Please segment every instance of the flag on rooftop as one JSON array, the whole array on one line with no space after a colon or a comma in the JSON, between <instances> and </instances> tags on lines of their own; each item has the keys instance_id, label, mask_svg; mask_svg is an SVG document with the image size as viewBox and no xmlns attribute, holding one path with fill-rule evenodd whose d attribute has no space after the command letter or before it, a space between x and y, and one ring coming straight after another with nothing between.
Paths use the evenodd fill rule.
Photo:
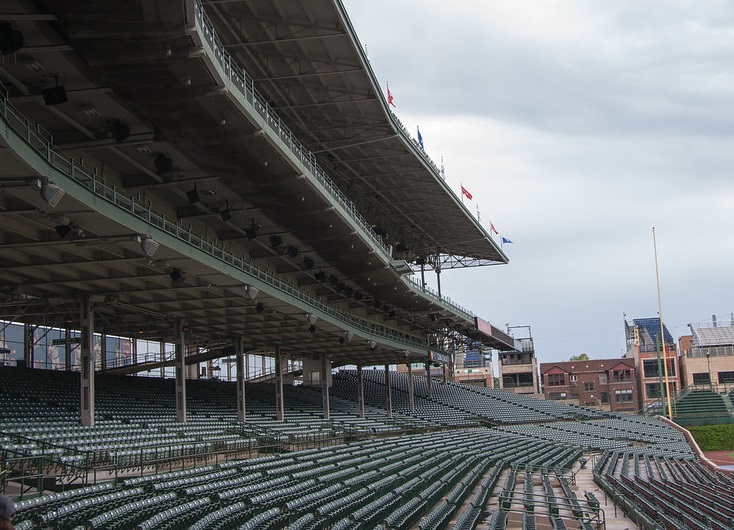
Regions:
<instances>
[{"instance_id":1,"label":"flag on rooftop","mask_svg":"<svg viewBox=\"0 0 734 530\"><path fill-rule=\"evenodd\" d=\"M502 239L502 243L505 244L511 244L513 243L510 239L506 238L503 235Z\"/></svg>"},{"instance_id":2,"label":"flag on rooftop","mask_svg":"<svg viewBox=\"0 0 734 530\"><path fill-rule=\"evenodd\" d=\"M492 223L490 223L491 231L493 233L497 235L499 235L499 233L496 229Z\"/></svg>"},{"instance_id":3,"label":"flag on rooftop","mask_svg":"<svg viewBox=\"0 0 734 530\"><path fill-rule=\"evenodd\" d=\"M394 102L394 98L389 88L389 85L387 85L387 94L388 104L394 106L392 107L396 107L395 103Z\"/></svg>"},{"instance_id":4,"label":"flag on rooftop","mask_svg":"<svg viewBox=\"0 0 734 530\"><path fill-rule=\"evenodd\" d=\"M424 145L422 136L418 125L417 127L417 136L418 142L422 150L423 149L424 151Z\"/></svg>"},{"instance_id":5,"label":"flag on rooftop","mask_svg":"<svg viewBox=\"0 0 734 530\"><path fill-rule=\"evenodd\" d=\"M472 200L473 196L467 189L463 187L463 185L462 184L461 189L462 195L467 197L467 199Z\"/></svg>"}]
</instances>

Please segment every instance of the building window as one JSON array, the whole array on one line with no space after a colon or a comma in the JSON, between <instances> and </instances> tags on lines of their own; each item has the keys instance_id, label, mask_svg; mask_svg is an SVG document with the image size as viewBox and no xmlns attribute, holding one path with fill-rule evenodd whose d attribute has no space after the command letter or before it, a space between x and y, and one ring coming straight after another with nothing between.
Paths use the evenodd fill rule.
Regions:
<instances>
[{"instance_id":1,"label":"building window","mask_svg":"<svg viewBox=\"0 0 734 530\"><path fill-rule=\"evenodd\" d=\"M548 386L565 386L565 374L548 374Z\"/></svg>"},{"instance_id":2,"label":"building window","mask_svg":"<svg viewBox=\"0 0 734 530\"><path fill-rule=\"evenodd\" d=\"M645 383L645 394L648 399L653 398L657 398L661 397L661 392L659 383Z\"/></svg>"},{"instance_id":3,"label":"building window","mask_svg":"<svg viewBox=\"0 0 734 530\"><path fill-rule=\"evenodd\" d=\"M599 374L599 384L603 386L608 384L608 377L606 372L604 372Z\"/></svg>"},{"instance_id":4,"label":"building window","mask_svg":"<svg viewBox=\"0 0 734 530\"><path fill-rule=\"evenodd\" d=\"M710 380L710 374L708 373L694 373L693 376L693 384L696 385L709 385L711 381Z\"/></svg>"},{"instance_id":5,"label":"building window","mask_svg":"<svg viewBox=\"0 0 734 530\"><path fill-rule=\"evenodd\" d=\"M592 382L585 382L584 385L584 391L594 391L594 383Z\"/></svg>"},{"instance_id":6,"label":"building window","mask_svg":"<svg viewBox=\"0 0 734 530\"><path fill-rule=\"evenodd\" d=\"M625 389L623 390L615 390L615 398L617 403L628 402L633 402L632 389Z\"/></svg>"},{"instance_id":7,"label":"building window","mask_svg":"<svg viewBox=\"0 0 734 530\"><path fill-rule=\"evenodd\" d=\"M729 371L727 372L718 372L718 380L720 384L725 384L734 383L734 372Z\"/></svg>"},{"instance_id":8,"label":"building window","mask_svg":"<svg viewBox=\"0 0 734 530\"><path fill-rule=\"evenodd\" d=\"M609 393L607 392L602 392L601 394L601 398L600 400L602 404L608 404L609 402Z\"/></svg>"},{"instance_id":9,"label":"building window","mask_svg":"<svg viewBox=\"0 0 734 530\"><path fill-rule=\"evenodd\" d=\"M613 382L627 382L632 380L631 370L617 370L613 372ZM644 362L647 363L647 361Z\"/></svg>"},{"instance_id":10,"label":"building window","mask_svg":"<svg viewBox=\"0 0 734 530\"><path fill-rule=\"evenodd\" d=\"M649 359L643 361L644 376L647 378L656 377L660 377L661 373L658 369L658 359ZM668 376L673 377L676 375L675 364L674 360L669 358L668 361ZM662 361L661 359L660 364L662 375L664 375L664 369L662 366Z\"/></svg>"},{"instance_id":11,"label":"building window","mask_svg":"<svg viewBox=\"0 0 734 530\"><path fill-rule=\"evenodd\" d=\"M554 400L561 400L566 399L567 394L564 392L562 393L549 393L549 399Z\"/></svg>"}]
</instances>

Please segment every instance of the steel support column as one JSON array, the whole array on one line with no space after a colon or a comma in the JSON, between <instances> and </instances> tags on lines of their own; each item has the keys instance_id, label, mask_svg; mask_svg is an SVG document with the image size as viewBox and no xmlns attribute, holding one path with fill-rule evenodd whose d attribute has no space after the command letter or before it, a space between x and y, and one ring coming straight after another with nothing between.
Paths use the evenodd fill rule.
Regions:
<instances>
[{"instance_id":1,"label":"steel support column","mask_svg":"<svg viewBox=\"0 0 734 530\"><path fill-rule=\"evenodd\" d=\"M95 418L95 369L94 346L94 312L92 303L88 296L81 299L80 317L81 315L80 360L81 382L81 424L90 427L94 426ZM67 352L70 350L68 342L67 344ZM71 357L67 354L67 360Z\"/></svg>"},{"instance_id":2,"label":"steel support column","mask_svg":"<svg viewBox=\"0 0 734 530\"><path fill-rule=\"evenodd\" d=\"M384 367L385 396L386 406L386 414L388 418L392 418L392 399L391 378L388 363Z\"/></svg>"},{"instance_id":3,"label":"steel support column","mask_svg":"<svg viewBox=\"0 0 734 530\"><path fill-rule=\"evenodd\" d=\"M322 394L322 398L323 420L330 420L329 378L330 374L331 362L326 354L321 354L321 361L320 378Z\"/></svg>"},{"instance_id":4,"label":"steel support column","mask_svg":"<svg viewBox=\"0 0 734 530\"><path fill-rule=\"evenodd\" d=\"M412 363L407 363L408 379L409 406L410 413L415 413L414 389L414 384L412 367Z\"/></svg>"},{"instance_id":5,"label":"steel support column","mask_svg":"<svg viewBox=\"0 0 734 530\"><path fill-rule=\"evenodd\" d=\"M432 397L432 388L431 367L431 363L427 362L426 364L425 362L425 372L427 380L427 388L428 398L431 399Z\"/></svg>"},{"instance_id":6,"label":"steel support column","mask_svg":"<svg viewBox=\"0 0 734 530\"><path fill-rule=\"evenodd\" d=\"M282 361L282 355L279 345L275 349L275 388L276 410L276 419L279 421L284 421L284 407Z\"/></svg>"},{"instance_id":7,"label":"steel support column","mask_svg":"<svg viewBox=\"0 0 734 530\"><path fill-rule=\"evenodd\" d=\"M176 400L176 418L179 423L186 423L186 368L185 359L186 349L184 329L184 323L180 320L176 320L174 331L175 363L175 378Z\"/></svg>"},{"instance_id":8,"label":"steel support column","mask_svg":"<svg viewBox=\"0 0 734 530\"><path fill-rule=\"evenodd\" d=\"M357 390L358 412L358 417L363 418L365 417L365 406L364 383L364 379L363 368L361 364L357 364Z\"/></svg>"},{"instance_id":9,"label":"steel support column","mask_svg":"<svg viewBox=\"0 0 734 530\"><path fill-rule=\"evenodd\" d=\"M236 348L236 368L237 372L236 376L237 396L237 400L238 422L245 422L246 418L245 403L245 383L246 377L244 357L245 356L244 347L244 336L237 337Z\"/></svg>"}]
</instances>

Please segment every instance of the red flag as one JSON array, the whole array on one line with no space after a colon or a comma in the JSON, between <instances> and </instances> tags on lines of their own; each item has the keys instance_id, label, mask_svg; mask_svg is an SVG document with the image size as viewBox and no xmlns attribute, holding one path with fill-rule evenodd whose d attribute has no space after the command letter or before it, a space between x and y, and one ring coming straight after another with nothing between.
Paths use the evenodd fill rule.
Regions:
<instances>
[{"instance_id":1,"label":"red flag","mask_svg":"<svg viewBox=\"0 0 734 530\"><path fill-rule=\"evenodd\" d=\"M461 187L461 191L464 196L465 196L470 200L472 200L473 197L471 193L463 187L463 184Z\"/></svg>"},{"instance_id":2,"label":"red flag","mask_svg":"<svg viewBox=\"0 0 734 530\"><path fill-rule=\"evenodd\" d=\"M492 223L490 223L491 229L491 230L494 234L499 235L499 233L496 229Z\"/></svg>"},{"instance_id":3,"label":"red flag","mask_svg":"<svg viewBox=\"0 0 734 530\"><path fill-rule=\"evenodd\" d=\"M389 84L387 87L387 92L388 104L394 106L392 107L396 107L396 106L393 100L394 99L389 88Z\"/></svg>"}]
</instances>

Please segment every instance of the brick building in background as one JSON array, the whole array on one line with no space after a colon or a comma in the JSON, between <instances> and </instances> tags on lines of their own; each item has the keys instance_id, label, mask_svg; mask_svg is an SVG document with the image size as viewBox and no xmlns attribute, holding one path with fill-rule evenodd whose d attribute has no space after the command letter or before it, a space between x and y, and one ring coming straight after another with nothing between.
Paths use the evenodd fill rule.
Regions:
<instances>
[{"instance_id":1,"label":"brick building in background","mask_svg":"<svg viewBox=\"0 0 734 530\"><path fill-rule=\"evenodd\" d=\"M551 400L571 401L575 404L598 407L617 412L637 412L640 407L636 378L636 368L633 360L618 358L615 359L584 360L550 363L541 363L540 368L545 398Z\"/></svg>"}]
</instances>

